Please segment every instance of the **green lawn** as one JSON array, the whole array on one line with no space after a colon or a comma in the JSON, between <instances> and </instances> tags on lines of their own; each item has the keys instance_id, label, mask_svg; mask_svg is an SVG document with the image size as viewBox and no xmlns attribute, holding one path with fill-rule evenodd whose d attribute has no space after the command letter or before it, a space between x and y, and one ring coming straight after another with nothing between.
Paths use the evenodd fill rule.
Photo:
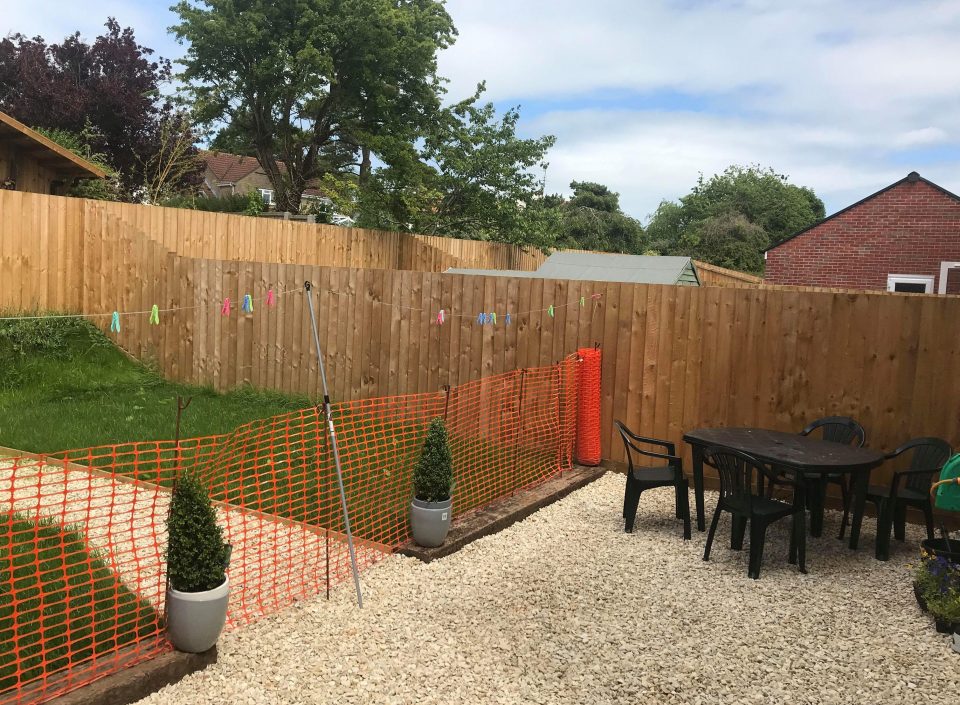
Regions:
<instances>
[{"instance_id":1,"label":"green lawn","mask_svg":"<svg viewBox=\"0 0 960 705\"><path fill-rule=\"evenodd\" d=\"M37 522L8 514L0 514L0 691L25 683L44 674L60 670L159 631L157 615L149 604L137 598L107 567L101 558L89 549L82 534L67 530L48 520Z\"/></svg>"},{"instance_id":2,"label":"green lawn","mask_svg":"<svg viewBox=\"0 0 960 705\"><path fill-rule=\"evenodd\" d=\"M308 399L243 388L221 395L211 389L171 383L128 357L90 323L79 319L49 319L34 321L0 321L0 445L33 452L48 452L130 441L173 439L178 395L194 397L181 422L182 438L226 433L248 421L272 416L309 405Z\"/></svg>"}]
</instances>

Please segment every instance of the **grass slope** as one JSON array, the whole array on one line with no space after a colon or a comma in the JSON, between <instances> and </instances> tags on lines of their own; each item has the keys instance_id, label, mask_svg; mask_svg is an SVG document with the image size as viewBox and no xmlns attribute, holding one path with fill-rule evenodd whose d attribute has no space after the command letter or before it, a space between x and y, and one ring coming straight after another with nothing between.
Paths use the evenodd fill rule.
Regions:
<instances>
[{"instance_id":1,"label":"grass slope","mask_svg":"<svg viewBox=\"0 0 960 705\"><path fill-rule=\"evenodd\" d=\"M148 368L131 360L95 327L81 319L46 319L34 321L0 321L0 445L33 452L47 452L122 442L173 439L178 395L194 397L181 422L182 438L226 433L244 423L308 406L307 399L241 388L221 395L211 389L170 383Z\"/></svg>"},{"instance_id":2,"label":"grass slope","mask_svg":"<svg viewBox=\"0 0 960 705\"><path fill-rule=\"evenodd\" d=\"M66 530L48 519L38 522L9 514L0 514L0 691L23 684L44 674L60 670L159 631L157 615L149 604L139 599L121 583L96 553L90 550L82 534Z\"/></svg>"}]
</instances>

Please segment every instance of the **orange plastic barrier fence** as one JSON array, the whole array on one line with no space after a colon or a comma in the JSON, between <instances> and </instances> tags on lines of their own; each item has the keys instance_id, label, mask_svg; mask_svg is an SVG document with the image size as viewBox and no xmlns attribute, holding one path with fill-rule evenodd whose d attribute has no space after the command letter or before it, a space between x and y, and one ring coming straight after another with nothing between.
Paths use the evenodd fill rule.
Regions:
<instances>
[{"instance_id":1,"label":"orange plastic barrier fence","mask_svg":"<svg viewBox=\"0 0 960 705\"><path fill-rule=\"evenodd\" d=\"M0 703L39 703L169 649L164 633L166 515L173 481L186 468L200 473L216 503L219 519L233 548L230 568L231 590L227 629L234 628L325 590L349 577L350 569L331 449L322 412L310 408L245 425L223 436L105 446L36 457L0 458ZM413 468L431 418L445 416L455 464L454 512L457 516L571 468L576 426L577 359L572 355L557 365L511 372L435 393L337 403L333 408L348 504L361 567L370 565L407 541Z\"/></svg>"},{"instance_id":2,"label":"orange plastic barrier fence","mask_svg":"<svg viewBox=\"0 0 960 705\"><path fill-rule=\"evenodd\" d=\"M578 409L576 451L577 460L581 465L592 466L600 465L601 457L601 404L600 400L601 384L601 350L597 348L582 348L577 351L581 360L578 386Z\"/></svg>"}]
</instances>

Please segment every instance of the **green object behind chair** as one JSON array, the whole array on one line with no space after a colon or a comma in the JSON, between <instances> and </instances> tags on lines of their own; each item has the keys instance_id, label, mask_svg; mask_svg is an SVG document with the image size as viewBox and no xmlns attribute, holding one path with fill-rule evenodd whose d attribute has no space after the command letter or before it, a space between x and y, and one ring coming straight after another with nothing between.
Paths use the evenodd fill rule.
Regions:
<instances>
[{"instance_id":1,"label":"green object behind chair","mask_svg":"<svg viewBox=\"0 0 960 705\"><path fill-rule=\"evenodd\" d=\"M939 486L936 493L935 506L939 509L960 512L960 485L956 481L960 476L960 454L956 454L943 466L940 476L940 481L949 480L955 480L952 483Z\"/></svg>"}]
</instances>

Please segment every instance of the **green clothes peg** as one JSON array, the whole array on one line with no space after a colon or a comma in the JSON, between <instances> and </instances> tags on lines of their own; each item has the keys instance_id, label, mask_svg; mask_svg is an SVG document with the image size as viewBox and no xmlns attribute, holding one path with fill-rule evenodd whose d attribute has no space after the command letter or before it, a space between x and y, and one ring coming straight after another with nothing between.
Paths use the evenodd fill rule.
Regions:
<instances>
[{"instance_id":1,"label":"green clothes peg","mask_svg":"<svg viewBox=\"0 0 960 705\"><path fill-rule=\"evenodd\" d=\"M154 304L152 307L149 319L149 323L152 325L159 325L159 312L158 305Z\"/></svg>"}]
</instances>

